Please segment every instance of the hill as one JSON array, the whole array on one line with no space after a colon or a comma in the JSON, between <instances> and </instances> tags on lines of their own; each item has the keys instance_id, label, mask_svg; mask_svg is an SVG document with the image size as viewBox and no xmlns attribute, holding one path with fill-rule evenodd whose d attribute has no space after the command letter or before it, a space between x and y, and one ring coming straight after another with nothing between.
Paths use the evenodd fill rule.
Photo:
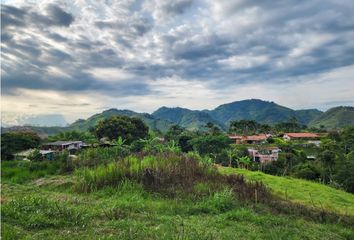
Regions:
<instances>
[{"instance_id":1,"label":"hill","mask_svg":"<svg viewBox=\"0 0 354 240\"><path fill-rule=\"evenodd\" d=\"M68 127L71 129L75 129L83 131L87 130L91 127L95 126L100 120L111 117L112 116L121 115L131 117L135 117L140 119L144 121L150 129L155 130L159 130L163 132L167 131L171 125L174 125L170 122L162 119L157 118L150 114L146 113L139 113L129 110L108 109L110 110L103 111L102 113L96 114L92 116L85 120L80 119L75 122Z\"/></svg>"},{"instance_id":2,"label":"hill","mask_svg":"<svg viewBox=\"0 0 354 240\"><path fill-rule=\"evenodd\" d=\"M312 127L319 127L322 125L328 128L336 128L354 124L354 107L338 107L330 109L324 113L316 109L294 110L277 104L272 102L255 99L237 101L221 105L212 110L191 110L186 108L174 107L176 108L162 107L150 114L146 113L140 113L129 110L110 109L94 115L86 119L80 119L66 127L40 127L26 126L41 134L54 134L60 131L74 130L74 129L83 131L95 126L98 121L105 118L116 115L121 115L140 118L153 130L158 130L165 133L172 125L176 124L189 130L204 130L207 123L211 122L223 130L227 130L231 120L254 120L260 123L272 125L295 118L302 124ZM4 128L3 131L11 131L11 129Z\"/></svg>"},{"instance_id":3,"label":"hill","mask_svg":"<svg viewBox=\"0 0 354 240\"><path fill-rule=\"evenodd\" d=\"M260 123L262 123L273 125L277 123L286 121L292 118L297 118L301 124L307 124L316 117L322 114L322 112L316 109L302 110L295 111L295 110L279 105L273 102L270 102L257 99L252 99L248 100L238 101L221 105L212 110L202 110L204 111L191 110L183 108L171 108L163 107L154 112L152 115L178 124L188 129L192 129L204 127L207 122L211 122L223 129L227 129L231 120L241 120L243 119L254 120Z\"/></svg>"},{"instance_id":4,"label":"hill","mask_svg":"<svg viewBox=\"0 0 354 240\"><path fill-rule=\"evenodd\" d=\"M309 124L312 127L318 127L323 126L328 129L340 128L346 126L354 125L354 107L345 106L341 106L339 107L335 107L328 110L311 121Z\"/></svg>"},{"instance_id":5,"label":"hill","mask_svg":"<svg viewBox=\"0 0 354 240\"><path fill-rule=\"evenodd\" d=\"M251 181L262 181L265 185L271 189L274 194L284 199L309 206L320 208L324 208L329 211L334 212L338 212L344 214L354 215L354 195L322 184L304 180L288 177L283 177L270 175L260 172L250 171L243 169L222 167L218 169L225 174L241 174Z\"/></svg>"},{"instance_id":6,"label":"hill","mask_svg":"<svg viewBox=\"0 0 354 240\"><path fill-rule=\"evenodd\" d=\"M217 126L222 129L224 129L224 125L219 123L218 121L214 119L206 112L182 108L176 107L178 108L172 108L162 107L151 114L158 118L167 120L187 129L192 130L203 130L208 122L212 122Z\"/></svg>"},{"instance_id":7,"label":"hill","mask_svg":"<svg viewBox=\"0 0 354 240\"><path fill-rule=\"evenodd\" d=\"M303 124L306 124L316 116L322 113L317 110L306 110L296 111L286 107L277 104L273 102L270 102L257 99L252 99L248 100L238 101L226 104L221 105L213 110L207 112L215 119L228 125L229 122L233 120L240 120L245 119L250 120L254 120L260 123L268 124L272 125L277 123L286 121L292 118L297 118L299 122Z\"/></svg>"}]
</instances>

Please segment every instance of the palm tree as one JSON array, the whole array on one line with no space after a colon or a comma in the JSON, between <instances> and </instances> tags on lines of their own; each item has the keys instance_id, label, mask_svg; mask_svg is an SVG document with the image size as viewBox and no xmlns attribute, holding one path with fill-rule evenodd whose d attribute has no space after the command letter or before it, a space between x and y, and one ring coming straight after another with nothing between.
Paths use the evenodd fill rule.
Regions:
<instances>
[{"instance_id":1,"label":"palm tree","mask_svg":"<svg viewBox=\"0 0 354 240\"><path fill-rule=\"evenodd\" d=\"M226 152L228 157L229 163L229 167L233 166L232 165L232 161L233 159L236 155L236 153L234 149L230 148L231 149L227 149Z\"/></svg>"},{"instance_id":2,"label":"palm tree","mask_svg":"<svg viewBox=\"0 0 354 240\"><path fill-rule=\"evenodd\" d=\"M243 157L238 158L238 162L241 167L241 168L245 168L248 169L248 167L251 163L251 159L247 156L243 156Z\"/></svg>"}]
</instances>

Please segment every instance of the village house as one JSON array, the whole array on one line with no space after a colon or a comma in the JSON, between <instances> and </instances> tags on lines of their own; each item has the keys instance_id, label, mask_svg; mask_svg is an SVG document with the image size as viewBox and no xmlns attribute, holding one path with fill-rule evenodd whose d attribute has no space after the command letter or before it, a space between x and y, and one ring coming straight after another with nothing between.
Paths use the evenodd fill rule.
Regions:
<instances>
[{"instance_id":1,"label":"village house","mask_svg":"<svg viewBox=\"0 0 354 240\"><path fill-rule=\"evenodd\" d=\"M279 148L275 147L269 147L265 148L258 149L252 148L248 148L248 151L249 155L254 162L261 163L267 163L278 160L278 154L281 150Z\"/></svg>"},{"instance_id":2,"label":"village house","mask_svg":"<svg viewBox=\"0 0 354 240\"><path fill-rule=\"evenodd\" d=\"M29 160L28 157L37 149L30 149L23 151L19 152L14 155L16 160ZM55 152L50 150L39 150L40 154L42 155L43 159L52 160L53 160Z\"/></svg>"},{"instance_id":3,"label":"village house","mask_svg":"<svg viewBox=\"0 0 354 240\"><path fill-rule=\"evenodd\" d=\"M258 144L263 143L272 135L266 134L259 134L257 135L244 136L236 135L229 135L229 138L233 140L235 144Z\"/></svg>"},{"instance_id":4,"label":"village house","mask_svg":"<svg viewBox=\"0 0 354 240\"><path fill-rule=\"evenodd\" d=\"M233 140L235 144L241 144L242 142L243 136L237 135L229 135L228 137Z\"/></svg>"},{"instance_id":5,"label":"village house","mask_svg":"<svg viewBox=\"0 0 354 240\"><path fill-rule=\"evenodd\" d=\"M58 141L54 142L49 142L42 145L42 150L46 150L59 151L67 150L71 153L73 153L85 146L83 142L81 141Z\"/></svg>"},{"instance_id":6,"label":"village house","mask_svg":"<svg viewBox=\"0 0 354 240\"><path fill-rule=\"evenodd\" d=\"M286 133L283 135L283 139L286 140L315 140L319 138L320 136L318 134L314 133Z\"/></svg>"}]
</instances>

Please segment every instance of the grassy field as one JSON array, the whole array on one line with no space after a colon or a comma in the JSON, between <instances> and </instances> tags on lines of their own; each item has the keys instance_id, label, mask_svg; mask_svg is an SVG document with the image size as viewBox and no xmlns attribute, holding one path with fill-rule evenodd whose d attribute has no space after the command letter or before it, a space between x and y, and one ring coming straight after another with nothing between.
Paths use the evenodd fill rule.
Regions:
<instances>
[{"instance_id":1,"label":"grassy field","mask_svg":"<svg viewBox=\"0 0 354 240\"><path fill-rule=\"evenodd\" d=\"M68 188L68 179L58 176L23 185L9 184L3 184L2 231L3 239L145 239L351 239L354 235L353 229L338 224L318 223L294 216L274 215L261 207L245 205L235 202L227 191L218 193L196 201L189 199L168 199L147 192L138 184L127 182L116 188L107 188L94 193L86 194L76 194Z\"/></svg>"},{"instance_id":2,"label":"grassy field","mask_svg":"<svg viewBox=\"0 0 354 240\"><path fill-rule=\"evenodd\" d=\"M354 195L322 184L289 177L281 177L269 175L258 171L250 171L243 169L222 167L218 169L223 173L228 174L235 173L244 175L249 181L261 181L272 190L272 192L284 199L303 204L325 209L334 212L338 212L344 214L354 215Z\"/></svg>"},{"instance_id":3,"label":"grassy field","mask_svg":"<svg viewBox=\"0 0 354 240\"><path fill-rule=\"evenodd\" d=\"M173 164L157 157L148 157L139 165L148 167L150 174L152 169L161 169L155 172L159 177L172 180L162 174L167 168L169 174L187 174L181 176L202 176L203 182L196 182L191 186L192 192L182 192L173 196L167 195L157 189L147 189L144 181L140 182L134 178L144 175L133 175L137 173L142 174L142 169L134 169L135 160L128 158L129 163L122 161L123 167L119 168L119 174L128 171L131 179L121 177L110 165L81 174L52 175L46 170L45 177L38 178L36 169L29 171L31 177L20 179L16 177L23 171L24 165L13 165L11 174L2 174L1 219L2 226L1 233L2 239L322 239L354 239L354 229L349 223L315 219L305 215L280 212L265 203L241 200L235 196L235 189L224 183L217 188L213 188L204 181L204 177L214 176L219 179L234 180L208 168L201 168L199 164L190 163L188 159L170 156L169 160L174 160ZM280 190L278 194L282 195L279 185L287 179L265 175L258 176L271 188ZM98 178L102 178L98 188L87 191L77 191L78 182L94 184ZM228 173L235 171L243 174L250 180L255 180L258 173L235 169L222 168L221 172ZM330 188L323 188L321 192L334 192L351 203L353 196ZM308 204L305 198L289 192L288 199ZM178 192L180 188L173 188L181 181L186 183L190 181L183 178L169 186ZM341 212L345 207L337 198L335 205ZM326 187L318 184L307 183L314 188ZM286 186L301 187L298 183L292 184ZM315 199L322 199L327 193ZM212 178L209 183L217 183ZM251 188L253 184L246 187Z\"/></svg>"}]
</instances>

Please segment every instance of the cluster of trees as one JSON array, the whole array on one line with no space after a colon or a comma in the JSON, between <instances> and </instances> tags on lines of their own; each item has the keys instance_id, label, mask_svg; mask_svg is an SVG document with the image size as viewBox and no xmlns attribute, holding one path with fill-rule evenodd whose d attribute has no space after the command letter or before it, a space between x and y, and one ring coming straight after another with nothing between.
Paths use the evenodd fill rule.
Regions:
<instances>
[{"instance_id":1,"label":"cluster of trees","mask_svg":"<svg viewBox=\"0 0 354 240\"><path fill-rule=\"evenodd\" d=\"M1 134L1 159L4 160L11 160L14 158L14 154L18 152L32 148L37 148L40 144L41 141L39 137L36 133L32 132L11 132L7 133Z\"/></svg>"},{"instance_id":2,"label":"cluster of trees","mask_svg":"<svg viewBox=\"0 0 354 240\"><path fill-rule=\"evenodd\" d=\"M306 125L301 125L296 118L292 118L287 121L276 124L273 126L266 124L261 124L253 120L247 120L231 121L230 124L229 128L229 132L232 133L243 135L249 135L263 133L268 133L291 132L296 132L307 129ZM313 129L311 130L318 131L317 129Z\"/></svg>"}]
</instances>

